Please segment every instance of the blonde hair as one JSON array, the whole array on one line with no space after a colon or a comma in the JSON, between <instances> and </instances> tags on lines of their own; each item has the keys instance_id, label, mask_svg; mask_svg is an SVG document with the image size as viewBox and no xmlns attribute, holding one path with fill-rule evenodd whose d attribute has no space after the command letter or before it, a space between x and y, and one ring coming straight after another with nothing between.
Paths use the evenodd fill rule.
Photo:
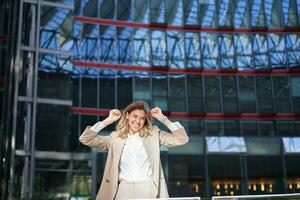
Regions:
<instances>
[{"instance_id":1,"label":"blonde hair","mask_svg":"<svg viewBox=\"0 0 300 200\"><path fill-rule=\"evenodd\" d=\"M145 123L141 130L139 131L139 135L142 137L146 137L151 134L150 133L152 129L151 116L150 109L147 103L143 101L139 100L140 101L135 101L128 105L122 113L121 117L116 127L116 131L117 131L119 137L123 139L127 138L129 133L129 124L128 120L126 116L132 112L134 110L143 110L145 113L146 118Z\"/></svg>"}]
</instances>

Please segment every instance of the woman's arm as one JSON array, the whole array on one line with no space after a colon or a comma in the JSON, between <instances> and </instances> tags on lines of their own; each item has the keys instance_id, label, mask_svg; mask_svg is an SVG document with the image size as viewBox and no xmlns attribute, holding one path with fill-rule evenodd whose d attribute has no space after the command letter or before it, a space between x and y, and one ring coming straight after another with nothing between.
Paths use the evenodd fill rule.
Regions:
<instances>
[{"instance_id":1,"label":"woman's arm","mask_svg":"<svg viewBox=\"0 0 300 200\"><path fill-rule=\"evenodd\" d=\"M171 122L167 117L163 115L160 108L156 107L151 110L151 116L157 119L166 126L167 126L172 133L170 133L159 130L159 137L160 143L168 147L173 147L183 145L187 143L188 143L189 137L188 137L184 128L179 122Z\"/></svg>"},{"instance_id":2,"label":"woman's arm","mask_svg":"<svg viewBox=\"0 0 300 200\"><path fill-rule=\"evenodd\" d=\"M90 147L92 147L107 151L109 147L110 141L110 136L105 136L97 135L98 131L99 132L105 127L111 124L119 119L121 115L121 113L119 110L115 109L114 109L112 110L111 110L108 117L102 121L97 123L91 127L88 126L84 131L79 138L80 142Z\"/></svg>"}]
</instances>

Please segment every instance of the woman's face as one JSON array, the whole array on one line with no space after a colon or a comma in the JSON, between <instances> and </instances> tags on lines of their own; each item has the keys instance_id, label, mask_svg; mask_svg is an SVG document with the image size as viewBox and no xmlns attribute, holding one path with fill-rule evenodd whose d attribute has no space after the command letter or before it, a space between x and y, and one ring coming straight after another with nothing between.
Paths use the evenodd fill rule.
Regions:
<instances>
[{"instance_id":1,"label":"woman's face","mask_svg":"<svg viewBox=\"0 0 300 200\"><path fill-rule=\"evenodd\" d=\"M145 110L136 109L132 111L126 116L127 120L128 118L129 128L130 133L135 133L142 129L145 124L146 120L146 115L144 111Z\"/></svg>"}]
</instances>

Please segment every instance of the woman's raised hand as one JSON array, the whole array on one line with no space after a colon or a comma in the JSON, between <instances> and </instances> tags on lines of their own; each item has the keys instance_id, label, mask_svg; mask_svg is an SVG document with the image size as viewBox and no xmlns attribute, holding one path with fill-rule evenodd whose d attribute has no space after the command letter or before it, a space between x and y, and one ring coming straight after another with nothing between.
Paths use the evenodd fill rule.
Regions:
<instances>
[{"instance_id":1,"label":"woman's raised hand","mask_svg":"<svg viewBox=\"0 0 300 200\"><path fill-rule=\"evenodd\" d=\"M121 116L121 112L117 109L113 109L111 110L110 110L108 118L111 122L112 123L118 120Z\"/></svg>"},{"instance_id":2,"label":"woman's raised hand","mask_svg":"<svg viewBox=\"0 0 300 200\"><path fill-rule=\"evenodd\" d=\"M156 107L152 109L151 110L150 112L152 117L158 119L162 118L163 117L165 116L163 115L161 109L158 107Z\"/></svg>"}]
</instances>

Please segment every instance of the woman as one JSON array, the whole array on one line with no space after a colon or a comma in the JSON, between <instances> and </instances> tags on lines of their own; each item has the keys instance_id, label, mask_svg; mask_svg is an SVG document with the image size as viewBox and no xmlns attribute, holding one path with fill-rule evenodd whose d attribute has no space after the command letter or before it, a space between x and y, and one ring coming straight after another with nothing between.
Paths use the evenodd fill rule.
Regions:
<instances>
[{"instance_id":1,"label":"woman","mask_svg":"<svg viewBox=\"0 0 300 200\"><path fill-rule=\"evenodd\" d=\"M108 155L100 188L96 200L130 199L145 198L159 198L168 197L167 189L160 160L160 143L168 147L173 147L186 144L189 140L184 128L178 122L172 123L167 117L163 115L161 109L157 107L150 110L149 106L143 101L135 101L126 107L122 114L119 110L115 109L111 110L108 117L102 121L98 122L91 127L87 127L78 140L85 145L103 150L108 151ZM109 136L97 135L103 128L111 124L119 119L115 132L114 130ZM169 128L172 133L161 131L157 126L152 126L151 119L152 117L158 120Z\"/></svg>"}]
</instances>

